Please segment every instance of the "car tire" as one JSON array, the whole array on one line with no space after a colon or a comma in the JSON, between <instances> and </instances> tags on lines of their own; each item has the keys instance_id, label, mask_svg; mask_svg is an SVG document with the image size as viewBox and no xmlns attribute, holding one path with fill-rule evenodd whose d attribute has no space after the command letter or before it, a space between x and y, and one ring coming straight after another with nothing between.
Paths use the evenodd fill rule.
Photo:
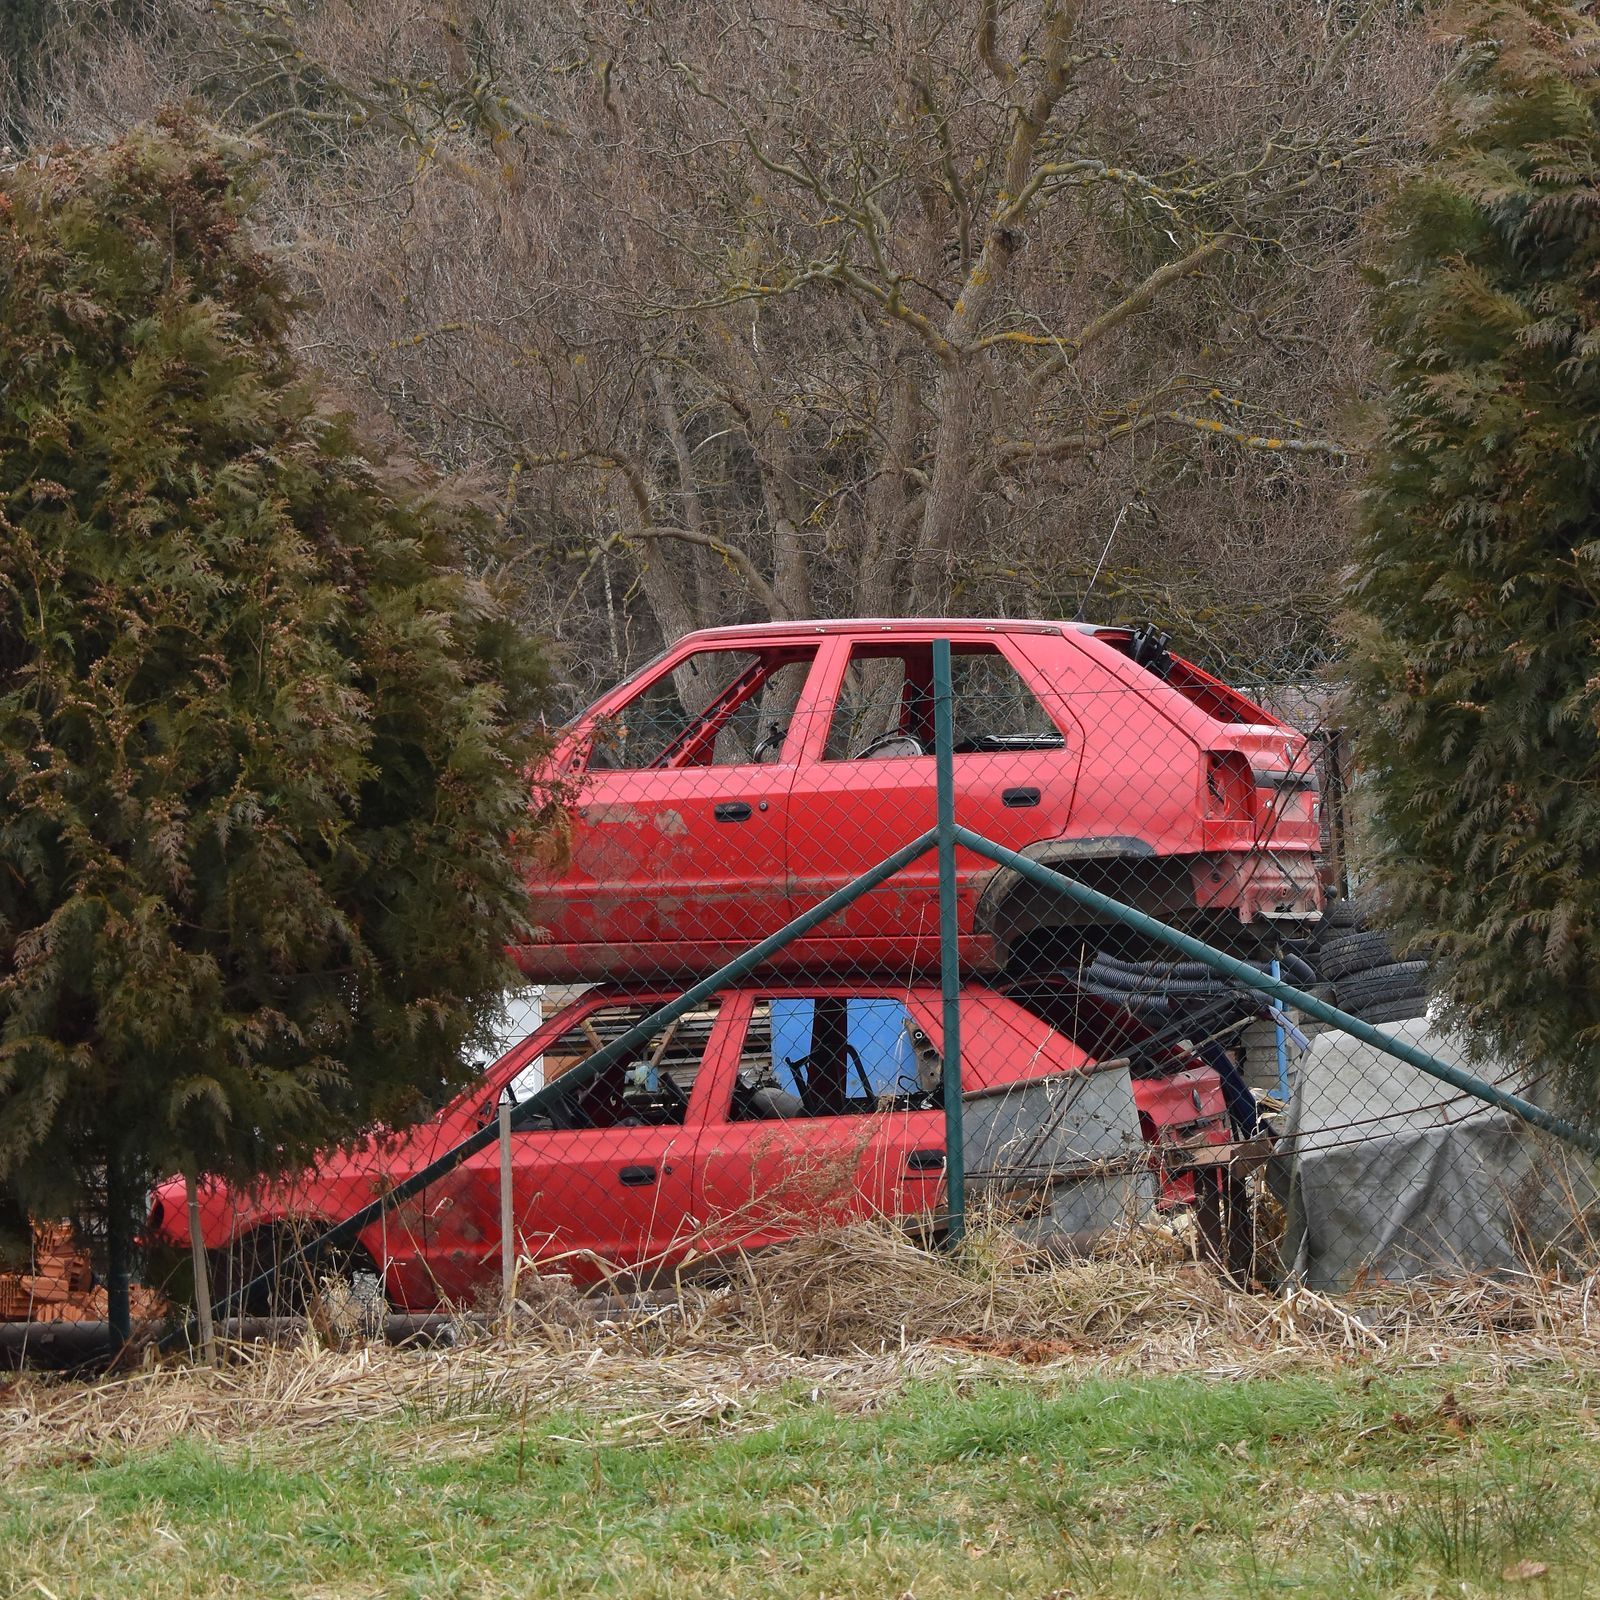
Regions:
<instances>
[{"instance_id":1,"label":"car tire","mask_svg":"<svg viewBox=\"0 0 1600 1600\"><path fill-rule=\"evenodd\" d=\"M1336 932L1344 932L1359 929L1363 923L1362 911L1357 901L1350 899L1341 899L1328 902L1320 927L1323 939L1333 937Z\"/></svg>"},{"instance_id":2,"label":"car tire","mask_svg":"<svg viewBox=\"0 0 1600 1600\"><path fill-rule=\"evenodd\" d=\"M1389 964L1354 974L1336 984L1337 1002L1342 1009L1362 1014L1370 1007L1392 1001L1420 996L1425 1000L1427 995L1427 963L1423 961L1409 961Z\"/></svg>"},{"instance_id":3,"label":"car tire","mask_svg":"<svg viewBox=\"0 0 1600 1600\"><path fill-rule=\"evenodd\" d=\"M303 1307L303 1296L297 1300L277 1278L278 1263L291 1247L275 1228L264 1227L238 1237L208 1254L213 1301L221 1317L262 1317L297 1314ZM256 1281L272 1273L271 1282Z\"/></svg>"},{"instance_id":4,"label":"car tire","mask_svg":"<svg viewBox=\"0 0 1600 1600\"><path fill-rule=\"evenodd\" d=\"M1322 979L1336 981L1351 974L1394 964L1395 957L1384 936L1376 931L1365 930L1345 934L1324 944L1320 952L1318 961L1319 975Z\"/></svg>"},{"instance_id":5,"label":"car tire","mask_svg":"<svg viewBox=\"0 0 1600 1600\"><path fill-rule=\"evenodd\" d=\"M1428 997L1424 995L1413 995L1374 1004L1355 1013L1361 1020L1374 1024L1402 1021L1425 1017L1427 1012Z\"/></svg>"}]
</instances>

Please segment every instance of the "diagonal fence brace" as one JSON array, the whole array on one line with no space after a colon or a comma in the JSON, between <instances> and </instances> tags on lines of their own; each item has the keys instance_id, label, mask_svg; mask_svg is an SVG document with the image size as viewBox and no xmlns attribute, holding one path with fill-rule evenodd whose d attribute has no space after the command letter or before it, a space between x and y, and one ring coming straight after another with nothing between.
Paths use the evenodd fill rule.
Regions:
<instances>
[{"instance_id":1,"label":"diagonal fence brace","mask_svg":"<svg viewBox=\"0 0 1600 1600\"><path fill-rule=\"evenodd\" d=\"M1018 874L1032 884L1063 895L1082 906L1165 943L1239 983L1288 1004L1371 1045L1378 1050L1593 1155L1600 1155L1600 1134L1583 1130L1538 1106L1377 1027L1256 968L1115 899L959 825L954 829L957 842L963 847Z\"/></svg>"},{"instance_id":2,"label":"diagonal fence brace","mask_svg":"<svg viewBox=\"0 0 1600 1600\"><path fill-rule=\"evenodd\" d=\"M581 1088L722 988L745 977L773 955L937 847L938 829L930 829L739 955L643 1019L515 1107L511 1119L513 1130L562 1106ZM491 1118L484 1127L357 1211L274 1263L270 1269L232 1290L215 1307L223 1318L255 1289L269 1285L293 1264L313 1264L321 1253L347 1245L392 1208L409 1200L499 1138L498 1119ZM188 1341L190 1323L163 1338L157 1347L163 1350Z\"/></svg>"}]
</instances>

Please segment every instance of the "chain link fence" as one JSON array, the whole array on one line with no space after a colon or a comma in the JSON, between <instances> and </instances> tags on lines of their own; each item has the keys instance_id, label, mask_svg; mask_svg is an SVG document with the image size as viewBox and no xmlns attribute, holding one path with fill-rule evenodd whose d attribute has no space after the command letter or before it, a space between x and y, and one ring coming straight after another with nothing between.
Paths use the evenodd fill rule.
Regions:
<instances>
[{"instance_id":1,"label":"chain link fence","mask_svg":"<svg viewBox=\"0 0 1600 1600\"><path fill-rule=\"evenodd\" d=\"M1427 960L1390 948L1362 894L1346 742L1326 676L1212 675L1174 653L1156 630L1023 622L835 623L737 627L685 638L573 719L533 784L542 844L529 881L537 935L515 953L527 986L509 998L507 1048L429 1122L328 1156L293 1179L247 1190L174 1180L156 1190L147 1232L151 1287L181 1307L195 1295L231 1316L305 1310L330 1288L373 1313L497 1307L553 1278L613 1294L718 1273L781 1241L866 1217L887 1217L931 1243L976 1226L1005 1226L1057 1254L1103 1250L1148 1228L1175 1234L1238 1281L1342 1289L1361 1279L1515 1270L1585 1252L1594 1197L1592 1151L1545 1106L1538 1086L1477 1066L1431 1021Z\"/></svg>"}]
</instances>

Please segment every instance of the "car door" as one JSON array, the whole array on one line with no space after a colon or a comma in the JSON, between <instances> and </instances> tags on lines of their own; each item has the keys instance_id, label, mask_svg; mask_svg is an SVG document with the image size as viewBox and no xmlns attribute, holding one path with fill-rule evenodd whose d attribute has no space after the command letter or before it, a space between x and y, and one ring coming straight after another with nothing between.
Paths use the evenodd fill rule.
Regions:
<instances>
[{"instance_id":1,"label":"car door","mask_svg":"<svg viewBox=\"0 0 1600 1600\"><path fill-rule=\"evenodd\" d=\"M932 1209L942 1182L943 1118L919 1079L918 1045L905 1004L890 992L834 988L742 995L696 1152L695 1210L705 1252L726 1255L864 1217Z\"/></svg>"},{"instance_id":2,"label":"car door","mask_svg":"<svg viewBox=\"0 0 1600 1600\"><path fill-rule=\"evenodd\" d=\"M788 857L794 910L805 910L934 824L936 803L931 632L897 630L891 635L838 639L820 670L817 703L829 713L814 718L790 794ZM954 633L952 657L955 736L953 763L957 821L1013 849L1062 835L1068 828L1081 749L1075 723L1058 696L1049 695L1035 665L1004 633L978 635ZM884 888L862 897L840 913L831 925L834 938L873 942L861 953L877 960L931 957L937 941L937 862L931 851ZM965 851L959 853L961 927L969 930L985 863Z\"/></svg>"},{"instance_id":3,"label":"car door","mask_svg":"<svg viewBox=\"0 0 1600 1600\"><path fill-rule=\"evenodd\" d=\"M815 641L792 644L761 642L685 646L600 703L568 740L559 802L567 812L567 849L532 879L533 916L554 945L582 947L574 961L589 975L635 973L659 962L712 962L779 927L788 915L786 829L794 766L787 724L819 649Z\"/></svg>"},{"instance_id":4,"label":"car door","mask_svg":"<svg viewBox=\"0 0 1600 1600\"><path fill-rule=\"evenodd\" d=\"M694 1151L708 1103L700 1072L718 1032L720 1008L715 1000L669 1025L601 1076L590 1079L583 1063L662 1004L653 998L583 1002L557 1018L540 1047L545 1083L556 1084L570 1071L581 1082L559 1111L563 1127L531 1125L510 1134L515 1251L539 1270L563 1274L582 1284L645 1277L680 1260L691 1246ZM479 1152L428 1192L429 1252L435 1282L444 1299L468 1299L498 1276L500 1260L500 1157L497 1143Z\"/></svg>"}]
</instances>

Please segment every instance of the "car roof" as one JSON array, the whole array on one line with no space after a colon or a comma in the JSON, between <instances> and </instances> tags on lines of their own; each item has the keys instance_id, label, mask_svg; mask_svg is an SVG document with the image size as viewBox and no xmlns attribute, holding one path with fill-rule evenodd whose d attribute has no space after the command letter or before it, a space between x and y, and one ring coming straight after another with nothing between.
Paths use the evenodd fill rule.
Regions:
<instances>
[{"instance_id":1,"label":"car roof","mask_svg":"<svg viewBox=\"0 0 1600 1600\"><path fill-rule=\"evenodd\" d=\"M935 630L952 634L1018 633L1058 635L1064 632L1095 633L1108 630L1091 623L998 618L961 618L863 617L857 618L771 622L733 625L699 630L683 637L697 640L718 641L801 638L806 636L873 632L889 634Z\"/></svg>"}]
</instances>

